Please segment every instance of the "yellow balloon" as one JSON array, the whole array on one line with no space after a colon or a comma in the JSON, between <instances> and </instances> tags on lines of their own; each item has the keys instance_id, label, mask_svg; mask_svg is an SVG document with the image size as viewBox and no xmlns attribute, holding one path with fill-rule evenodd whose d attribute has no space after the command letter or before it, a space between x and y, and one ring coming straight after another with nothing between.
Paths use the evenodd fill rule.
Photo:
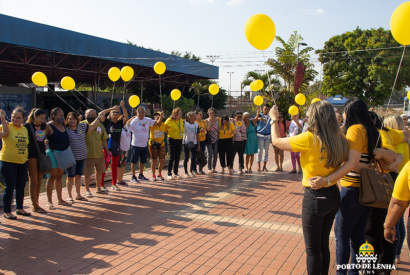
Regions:
<instances>
[{"instance_id":1,"label":"yellow balloon","mask_svg":"<svg viewBox=\"0 0 410 275\"><path fill-rule=\"evenodd\" d=\"M276 33L275 24L269 16L262 14L255 14L248 19L245 25L245 35L249 43L255 48L260 50L264 50L268 48L272 43L275 37L275 31Z\"/></svg>"},{"instance_id":2,"label":"yellow balloon","mask_svg":"<svg viewBox=\"0 0 410 275\"><path fill-rule=\"evenodd\" d=\"M254 86L257 91L260 90L262 90L264 86L264 84L262 80L258 79L259 80L255 80L254 83L255 83Z\"/></svg>"},{"instance_id":3,"label":"yellow balloon","mask_svg":"<svg viewBox=\"0 0 410 275\"><path fill-rule=\"evenodd\" d=\"M321 101L319 98L314 98L311 102L312 105L313 103Z\"/></svg>"},{"instance_id":4,"label":"yellow balloon","mask_svg":"<svg viewBox=\"0 0 410 275\"><path fill-rule=\"evenodd\" d=\"M402 45L410 45L410 31L409 33L410 27L410 2L405 2L396 8L391 17L390 22L390 26L392 34L396 41Z\"/></svg>"},{"instance_id":5,"label":"yellow balloon","mask_svg":"<svg viewBox=\"0 0 410 275\"><path fill-rule=\"evenodd\" d=\"M44 73L40 72L35 72L32 76L32 81L35 85L40 86L46 86L48 82L47 78Z\"/></svg>"},{"instance_id":6,"label":"yellow balloon","mask_svg":"<svg viewBox=\"0 0 410 275\"><path fill-rule=\"evenodd\" d=\"M299 109L295 106L291 106L289 109L289 111L288 111L290 115L294 116L298 114L299 113Z\"/></svg>"},{"instance_id":7,"label":"yellow balloon","mask_svg":"<svg viewBox=\"0 0 410 275\"><path fill-rule=\"evenodd\" d=\"M126 66L121 69L121 77L123 80L123 81L127 82L131 80L132 79L134 75L134 71L131 67L127 66Z\"/></svg>"},{"instance_id":8,"label":"yellow balloon","mask_svg":"<svg viewBox=\"0 0 410 275\"><path fill-rule=\"evenodd\" d=\"M133 108L137 107L138 106L140 102L140 98L136 95L132 95L129 99L129 105Z\"/></svg>"},{"instance_id":9,"label":"yellow balloon","mask_svg":"<svg viewBox=\"0 0 410 275\"><path fill-rule=\"evenodd\" d=\"M156 62L154 66L154 70L158 75L162 75L166 70L166 66L163 62L159 61L160 62Z\"/></svg>"},{"instance_id":10,"label":"yellow balloon","mask_svg":"<svg viewBox=\"0 0 410 275\"><path fill-rule=\"evenodd\" d=\"M306 99L305 95L304 95L300 93L298 94L297 94L295 98L295 102L299 105L304 105L306 101Z\"/></svg>"},{"instance_id":11,"label":"yellow balloon","mask_svg":"<svg viewBox=\"0 0 410 275\"><path fill-rule=\"evenodd\" d=\"M257 89L255 87L255 81L254 81L252 82L251 82L250 86L250 90L253 91L257 91Z\"/></svg>"},{"instance_id":12,"label":"yellow balloon","mask_svg":"<svg viewBox=\"0 0 410 275\"><path fill-rule=\"evenodd\" d=\"M75 82L72 77L67 76L65 77L61 80L61 87L66 90L73 90L75 87Z\"/></svg>"},{"instance_id":13,"label":"yellow balloon","mask_svg":"<svg viewBox=\"0 0 410 275\"><path fill-rule=\"evenodd\" d=\"M177 100L181 97L181 93L180 90L176 89L173 89L171 92L171 96L172 100L176 101Z\"/></svg>"},{"instance_id":14,"label":"yellow balloon","mask_svg":"<svg viewBox=\"0 0 410 275\"><path fill-rule=\"evenodd\" d=\"M410 90L407 94L408 99L410 100Z\"/></svg>"},{"instance_id":15,"label":"yellow balloon","mask_svg":"<svg viewBox=\"0 0 410 275\"><path fill-rule=\"evenodd\" d=\"M262 97L260 96L256 96L254 99L254 104L258 106L261 106L262 105L264 101Z\"/></svg>"},{"instance_id":16,"label":"yellow balloon","mask_svg":"<svg viewBox=\"0 0 410 275\"><path fill-rule=\"evenodd\" d=\"M216 84L212 84L209 86L209 90L210 94L214 95L218 94L219 90L219 86Z\"/></svg>"},{"instance_id":17,"label":"yellow balloon","mask_svg":"<svg viewBox=\"0 0 410 275\"><path fill-rule=\"evenodd\" d=\"M117 67L113 67L109 69L108 74L109 77L111 81L115 82L119 79L121 75L121 71Z\"/></svg>"}]
</instances>

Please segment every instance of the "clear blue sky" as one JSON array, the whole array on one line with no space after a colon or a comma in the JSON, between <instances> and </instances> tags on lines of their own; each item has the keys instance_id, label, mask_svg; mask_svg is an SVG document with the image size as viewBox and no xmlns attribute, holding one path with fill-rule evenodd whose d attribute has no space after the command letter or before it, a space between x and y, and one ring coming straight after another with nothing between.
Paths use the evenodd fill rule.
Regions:
<instances>
[{"instance_id":1,"label":"clear blue sky","mask_svg":"<svg viewBox=\"0 0 410 275\"><path fill-rule=\"evenodd\" d=\"M244 34L244 26L247 19L255 13L264 13L271 17L276 26L276 34L287 40L293 31L297 30L307 44L319 50L330 37L352 30L358 26L363 29L383 27L388 30L391 15L395 8L405 1L393 0L348 0L342 1L262 0L153 0L149 1L135 0L72 0L68 1L54 0L0 0L0 13L63 28L113 40L123 42L129 40L137 44L161 50L169 54L174 49L182 52L189 51L202 57L203 62L210 63L205 55L218 55L222 56L214 64L220 67L219 85L229 90L229 71L235 72L232 76L232 91L239 91L241 82L247 71L264 68L262 54L248 43ZM273 50L279 44L275 41L265 53L265 58L273 57ZM317 56L312 54L312 61L317 61Z\"/></svg>"}]
</instances>

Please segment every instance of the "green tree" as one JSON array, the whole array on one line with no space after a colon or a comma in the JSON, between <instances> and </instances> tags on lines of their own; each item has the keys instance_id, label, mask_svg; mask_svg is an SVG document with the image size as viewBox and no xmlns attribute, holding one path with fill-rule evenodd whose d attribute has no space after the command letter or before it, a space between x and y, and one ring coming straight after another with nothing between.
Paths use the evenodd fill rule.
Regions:
<instances>
[{"instance_id":1,"label":"green tree","mask_svg":"<svg viewBox=\"0 0 410 275\"><path fill-rule=\"evenodd\" d=\"M290 37L287 42L283 40L280 36L276 36L277 41L279 41L282 45L282 47L276 47L275 50L276 59L270 59L266 62L272 69L272 73L283 80L285 87L286 91L291 91L293 86L295 70L297 63L297 50L298 44L303 40L302 36L295 31ZM312 80L313 81L317 74L312 63L310 63L310 57L309 52L314 49L311 47L304 47L300 48L299 55L299 62L304 64L306 67L304 79L299 91L301 92L306 90Z\"/></svg>"},{"instance_id":2,"label":"green tree","mask_svg":"<svg viewBox=\"0 0 410 275\"><path fill-rule=\"evenodd\" d=\"M205 92L206 92L209 86L210 85L202 85L201 83L197 82L196 82L191 85L190 90L194 90L197 95L198 100L197 102L197 106L201 106L199 105L200 101L200 96Z\"/></svg>"},{"instance_id":3,"label":"green tree","mask_svg":"<svg viewBox=\"0 0 410 275\"><path fill-rule=\"evenodd\" d=\"M164 95L162 96L163 102L163 109L167 117L168 116L169 116L174 108L175 105L175 108L179 107L184 115L190 111L193 110L195 103L193 99L185 98L187 97L181 96L176 102L175 100L175 104L170 95Z\"/></svg>"},{"instance_id":4,"label":"green tree","mask_svg":"<svg viewBox=\"0 0 410 275\"><path fill-rule=\"evenodd\" d=\"M382 28L376 29L362 30L358 26L355 30L334 36L326 42L323 50L315 51L320 54L319 59L323 66L324 75L323 78L322 93L326 94L330 96L341 95L348 98L355 97L361 98L370 106L375 106L383 104L389 98L397 72L403 50L391 35L391 31ZM404 58L395 89L399 91L410 84L410 64L409 60L410 54L408 51Z\"/></svg>"},{"instance_id":5,"label":"green tree","mask_svg":"<svg viewBox=\"0 0 410 275\"><path fill-rule=\"evenodd\" d=\"M259 91L259 94L267 98L271 98L272 96L271 89L267 89L270 84L273 89L274 87L273 92L278 91L280 90L282 85L281 84L279 80L273 75L273 71L269 71L268 73L261 74L257 72L253 71L249 71L245 76L243 81L241 83L241 90L248 86L254 81L258 79L262 80L264 84L264 85L263 89ZM270 82L269 80L270 77Z\"/></svg>"}]
</instances>

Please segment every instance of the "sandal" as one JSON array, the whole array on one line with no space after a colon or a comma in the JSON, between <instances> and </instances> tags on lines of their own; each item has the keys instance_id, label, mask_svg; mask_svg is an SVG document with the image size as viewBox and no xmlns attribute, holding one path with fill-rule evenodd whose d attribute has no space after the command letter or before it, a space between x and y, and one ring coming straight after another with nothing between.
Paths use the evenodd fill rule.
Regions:
<instances>
[{"instance_id":1,"label":"sandal","mask_svg":"<svg viewBox=\"0 0 410 275\"><path fill-rule=\"evenodd\" d=\"M33 212L42 213L46 213L48 212L44 209L40 207L36 208L33 208L32 210Z\"/></svg>"},{"instance_id":2,"label":"sandal","mask_svg":"<svg viewBox=\"0 0 410 275\"><path fill-rule=\"evenodd\" d=\"M12 220L16 220L18 218L10 213L10 215L6 215L6 213L3 214L4 218Z\"/></svg>"},{"instance_id":3,"label":"sandal","mask_svg":"<svg viewBox=\"0 0 410 275\"><path fill-rule=\"evenodd\" d=\"M69 197L66 201L69 203L74 203L74 202L73 198Z\"/></svg>"},{"instance_id":4,"label":"sandal","mask_svg":"<svg viewBox=\"0 0 410 275\"><path fill-rule=\"evenodd\" d=\"M103 190L97 190L96 193L99 194L107 194L107 192ZM87 194L86 193L86 195L87 195Z\"/></svg>"},{"instance_id":5,"label":"sandal","mask_svg":"<svg viewBox=\"0 0 410 275\"><path fill-rule=\"evenodd\" d=\"M85 196L91 198L89 197L93 197L92 196L91 192L88 192L88 190L85 194Z\"/></svg>"},{"instance_id":6,"label":"sandal","mask_svg":"<svg viewBox=\"0 0 410 275\"><path fill-rule=\"evenodd\" d=\"M289 174L295 174L296 172L296 170L292 170L287 173Z\"/></svg>"},{"instance_id":7,"label":"sandal","mask_svg":"<svg viewBox=\"0 0 410 275\"><path fill-rule=\"evenodd\" d=\"M58 205L67 206L71 206L71 204L65 201L61 201L63 202L58 202Z\"/></svg>"},{"instance_id":8,"label":"sandal","mask_svg":"<svg viewBox=\"0 0 410 275\"><path fill-rule=\"evenodd\" d=\"M88 201L89 200L83 197L77 198L76 196L76 200L84 201Z\"/></svg>"},{"instance_id":9,"label":"sandal","mask_svg":"<svg viewBox=\"0 0 410 275\"><path fill-rule=\"evenodd\" d=\"M268 169L265 167L263 167L263 170L264 172L268 172Z\"/></svg>"},{"instance_id":10,"label":"sandal","mask_svg":"<svg viewBox=\"0 0 410 275\"><path fill-rule=\"evenodd\" d=\"M49 210L55 210L56 209L53 205L52 203L48 203L47 206Z\"/></svg>"},{"instance_id":11,"label":"sandal","mask_svg":"<svg viewBox=\"0 0 410 275\"><path fill-rule=\"evenodd\" d=\"M31 213L27 212L28 211L20 210L21 211L17 210L16 213L17 215L26 216L31 216Z\"/></svg>"}]
</instances>

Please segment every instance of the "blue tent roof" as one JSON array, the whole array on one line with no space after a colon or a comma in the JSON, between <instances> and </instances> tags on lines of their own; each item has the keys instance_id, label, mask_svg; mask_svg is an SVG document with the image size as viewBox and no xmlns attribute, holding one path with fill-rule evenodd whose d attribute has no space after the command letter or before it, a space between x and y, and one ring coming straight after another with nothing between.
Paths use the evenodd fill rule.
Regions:
<instances>
[{"instance_id":1,"label":"blue tent roof","mask_svg":"<svg viewBox=\"0 0 410 275\"><path fill-rule=\"evenodd\" d=\"M0 14L0 42L33 48L96 58L129 64L152 68L157 61L161 61L166 64L167 70L180 73L203 77L204 78L217 79L219 76L219 68L211 65L143 48L89 35L47 25Z\"/></svg>"},{"instance_id":2,"label":"blue tent roof","mask_svg":"<svg viewBox=\"0 0 410 275\"><path fill-rule=\"evenodd\" d=\"M343 97L339 95L338 96L332 97L327 98L326 101L330 102L332 105L336 105L340 106L345 104L348 99Z\"/></svg>"}]
</instances>

